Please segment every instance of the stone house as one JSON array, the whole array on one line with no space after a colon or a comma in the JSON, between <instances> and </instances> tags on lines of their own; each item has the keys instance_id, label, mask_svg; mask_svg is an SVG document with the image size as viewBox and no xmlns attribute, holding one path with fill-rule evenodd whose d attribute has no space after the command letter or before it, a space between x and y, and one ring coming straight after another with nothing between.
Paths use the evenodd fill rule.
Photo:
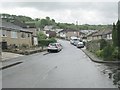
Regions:
<instances>
[{"instance_id":1,"label":"stone house","mask_svg":"<svg viewBox=\"0 0 120 90\"><path fill-rule=\"evenodd\" d=\"M54 31L46 31L46 35L50 38L52 37L56 37L56 32Z\"/></svg>"},{"instance_id":2,"label":"stone house","mask_svg":"<svg viewBox=\"0 0 120 90\"><path fill-rule=\"evenodd\" d=\"M53 31L53 26L51 25L47 25L44 27L44 31Z\"/></svg>"},{"instance_id":3,"label":"stone house","mask_svg":"<svg viewBox=\"0 0 120 90\"><path fill-rule=\"evenodd\" d=\"M33 46L37 46L38 44L38 42L37 33L40 31L36 28L35 23L36 22L30 22L22 23L24 22L21 23L20 21L14 20L13 24L14 22L14 24L23 28L31 32L32 32L32 44Z\"/></svg>"},{"instance_id":4,"label":"stone house","mask_svg":"<svg viewBox=\"0 0 120 90\"><path fill-rule=\"evenodd\" d=\"M33 32L27 30L22 28L22 27L15 25L12 23L0 20L0 23L2 23L2 25L0 25L0 37L2 38L2 42L0 43L2 43L2 47L3 49L7 49L8 46L12 46L19 47L23 45L32 46L32 34Z\"/></svg>"},{"instance_id":5,"label":"stone house","mask_svg":"<svg viewBox=\"0 0 120 90\"><path fill-rule=\"evenodd\" d=\"M104 39L108 40L112 40L112 30L99 30L99 31L91 33L92 34L87 35L87 41L95 40Z\"/></svg>"},{"instance_id":6,"label":"stone house","mask_svg":"<svg viewBox=\"0 0 120 90\"><path fill-rule=\"evenodd\" d=\"M111 40L112 38L112 30L102 30L100 31L99 31L96 33L92 35L93 39L93 40L97 40L102 39Z\"/></svg>"}]
</instances>

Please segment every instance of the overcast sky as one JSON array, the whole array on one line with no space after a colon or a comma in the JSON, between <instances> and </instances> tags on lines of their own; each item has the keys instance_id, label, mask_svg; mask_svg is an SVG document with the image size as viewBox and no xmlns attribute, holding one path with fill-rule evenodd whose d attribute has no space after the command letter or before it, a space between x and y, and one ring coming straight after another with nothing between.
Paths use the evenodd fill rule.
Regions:
<instances>
[{"instance_id":1,"label":"overcast sky","mask_svg":"<svg viewBox=\"0 0 120 90\"><path fill-rule=\"evenodd\" d=\"M0 13L5 13L18 15L22 15L29 16L33 18L45 18L47 16L56 20L56 22L71 23L76 23L77 20L78 22L78 24L112 24L112 23L117 21L118 17L118 2L2 2L2 7L0 7Z\"/></svg>"}]
</instances>

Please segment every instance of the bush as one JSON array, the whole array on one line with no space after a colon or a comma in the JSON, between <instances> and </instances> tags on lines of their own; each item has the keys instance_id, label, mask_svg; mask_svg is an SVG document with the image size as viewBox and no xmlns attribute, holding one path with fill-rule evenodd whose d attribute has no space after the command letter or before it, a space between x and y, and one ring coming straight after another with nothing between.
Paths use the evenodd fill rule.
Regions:
<instances>
[{"instance_id":1,"label":"bush","mask_svg":"<svg viewBox=\"0 0 120 90\"><path fill-rule=\"evenodd\" d=\"M100 50L104 49L108 44L106 40L105 39L101 39L100 42Z\"/></svg>"},{"instance_id":2,"label":"bush","mask_svg":"<svg viewBox=\"0 0 120 90\"><path fill-rule=\"evenodd\" d=\"M44 46L48 46L50 42L51 43L57 42L56 39L52 38L50 39L42 39L38 41L40 47L41 45L43 47Z\"/></svg>"},{"instance_id":3,"label":"bush","mask_svg":"<svg viewBox=\"0 0 120 90\"><path fill-rule=\"evenodd\" d=\"M114 49L111 45L107 45L103 50L103 59L106 60L112 60L113 59L112 54Z\"/></svg>"},{"instance_id":4,"label":"bush","mask_svg":"<svg viewBox=\"0 0 120 90\"><path fill-rule=\"evenodd\" d=\"M118 47L114 48L114 50L112 54L113 59L116 60L120 60L120 53L118 49Z\"/></svg>"},{"instance_id":5,"label":"bush","mask_svg":"<svg viewBox=\"0 0 120 90\"><path fill-rule=\"evenodd\" d=\"M97 58L98 57L103 57L103 50L100 50L96 51Z\"/></svg>"},{"instance_id":6,"label":"bush","mask_svg":"<svg viewBox=\"0 0 120 90\"><path fill-rule=\"evenodd\" d=\"M42 31L37 34L38 40L44 39L48 38L47 37Z\"/></svg>"},{"instance_id":7,"label":"bush","mask_svg":"<svg viewBox=\"0 0 120 90\"><path fill-rule=\"evenodd\" d=\"M58 41L54 38L50 38L49 41L50 39L50 43L53 43Z\"/></svg>"},{"instance_id":8,"label":"bush","mask_svg":"<svg viewBox=\"0 0 120 90\"><path fill-rule=\"evenodd\" d=\"M112 54L113 58L118 58L118 52L119 54L118 49L119 48L115 48Z\"/></svg>"}]
</instances>

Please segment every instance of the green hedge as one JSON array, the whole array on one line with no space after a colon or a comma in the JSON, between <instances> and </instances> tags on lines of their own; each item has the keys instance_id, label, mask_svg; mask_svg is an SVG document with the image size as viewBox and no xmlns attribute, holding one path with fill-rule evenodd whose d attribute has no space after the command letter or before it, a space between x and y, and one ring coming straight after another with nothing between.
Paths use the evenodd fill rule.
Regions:
<instances>
[{"instance_id":1,"label":"green hedge","mask_svg":"<svg viewBox=\"0 0 120 90\"><path fill-rule=\"evenodd\" d=\"M57 40L53 38L49 38L51 39L42 39L38 41L39 46L48 46L50 44L48 43L53 43L57 42Z\"/></svg>"}]
</instances>

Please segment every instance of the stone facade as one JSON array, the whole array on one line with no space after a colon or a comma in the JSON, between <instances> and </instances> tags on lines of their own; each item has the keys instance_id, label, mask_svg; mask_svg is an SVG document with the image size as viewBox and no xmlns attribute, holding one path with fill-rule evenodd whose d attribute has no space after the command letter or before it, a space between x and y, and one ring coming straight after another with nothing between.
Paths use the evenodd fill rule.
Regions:
<instances>
[{"instance_id":1,"label":"stone facade","mask_svg":"<svg viewBox=\"0 0 120 90\"><path fill-rule=\"evenodd\" d=\"M2 24L1 26L0 24L0 35L1 39L2 49L8 49L6 48L10 46L11 47L19 47L24 45L25 46L32 46L32 33L34 33L26 29L23 29L22 27L15 25L12 23L4 21L0 21Z\"/></svg>"},{"instance_id":2,"label":"stone facade","mask_svg":"<svg viewBox=\"0 0 120 90\"><path fill-rule=\"evenodd\" d=\"M16 38L12 38L11 36L11 32L13 31L7 31L6 29L6 36L2 36L2 42L7 42L8 47L9 45L13 45L20 46L24 44L25 45L32 46L32 42L31 33L27 32L17 32L17 37ZM25 36L24 38L20 36L22 36L23 33Z\"/></svg>"}]
</instances>

